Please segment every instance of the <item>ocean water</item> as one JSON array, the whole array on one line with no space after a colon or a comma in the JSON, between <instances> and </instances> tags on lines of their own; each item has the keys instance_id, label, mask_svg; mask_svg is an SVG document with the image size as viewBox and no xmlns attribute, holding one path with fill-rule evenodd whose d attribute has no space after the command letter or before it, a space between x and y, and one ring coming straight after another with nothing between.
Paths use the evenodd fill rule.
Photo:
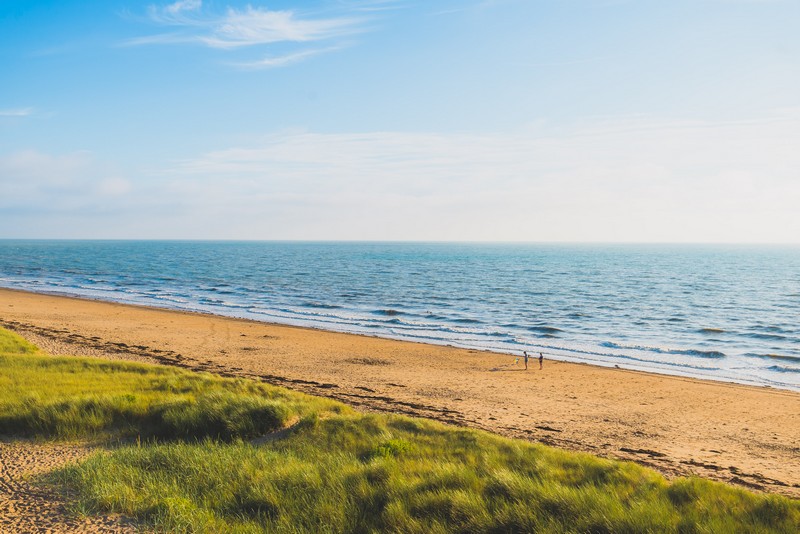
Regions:
<instances>
[{"instance_id":1,"label":"ocean water","mask_svg":"<svg viewBox=\"0 0 800 534\"><path fill-rule=\"evenodd\" d=\"M517 354L524 350L545 353L545 358L800 390L800 247L608 245L601 246L482 244L102 241L0 241L0 287L202 312L301 326Z\"/></svg>"}]
</instances>

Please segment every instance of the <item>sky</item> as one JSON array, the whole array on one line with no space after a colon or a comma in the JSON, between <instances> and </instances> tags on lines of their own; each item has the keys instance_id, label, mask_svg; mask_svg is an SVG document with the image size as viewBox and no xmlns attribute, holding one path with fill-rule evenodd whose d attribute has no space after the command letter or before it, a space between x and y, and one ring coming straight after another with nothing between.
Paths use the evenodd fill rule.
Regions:
<instances>
[{"instance_id":1,"label":"sky","mask_svg":"<svg viewBox=\"0 0 800 534\"><path fill-rule=\"evenodd\" d=\"M800 231L800 1L786 0L349 0L284 1L180 0L175 2L0 0L0 238L351 240L591 242L799 243Z\"/></svg>"}]
</instances>

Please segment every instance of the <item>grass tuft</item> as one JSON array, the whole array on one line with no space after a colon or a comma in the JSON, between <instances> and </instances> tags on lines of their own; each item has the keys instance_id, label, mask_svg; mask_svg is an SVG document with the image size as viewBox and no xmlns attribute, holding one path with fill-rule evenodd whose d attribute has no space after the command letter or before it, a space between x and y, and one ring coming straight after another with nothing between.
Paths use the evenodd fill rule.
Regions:
<instances>
[{"instance_id":1,"label":"grass tuft","mask_svg":"<svg viewBox=\"0 0 800 534\"><path fill-rule=\"evenodd\" d=\"M248 439L280 429L290 417L291 411L286 405L280 402L251 395L242 395L227 391L214 390L210 392L203 392L191 398L169 401L152 406L139 428L143 437L152 437L162 439L196 440L206 438L228 441L235 439Z\"/></svg>"},{"instance_id":2,"label":"grass tuft","mask_svg":"<svg viewBox=\"0 0 800 534\"><path fill-rule=\"evenodd\" d=\"M390 458L402 456L412 450L412 445L407 441L400 439L390 439L379 444L372 449L368 455L368 458L373 458L377 457L384 458Z\"/></svg>"}]
</instances>

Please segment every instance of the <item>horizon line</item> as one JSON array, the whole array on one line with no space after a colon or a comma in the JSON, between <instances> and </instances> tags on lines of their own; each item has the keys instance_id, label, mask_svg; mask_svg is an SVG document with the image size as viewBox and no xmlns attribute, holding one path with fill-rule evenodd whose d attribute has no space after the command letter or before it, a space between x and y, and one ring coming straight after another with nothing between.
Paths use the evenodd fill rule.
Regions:
<instances>
[{"instance_id":1,"label":"horizon line","mask_svg":"<svg viewBox=\"0 0 800 534\"><path fill-rule=\"evenodd\" d=\"M531 245L680 245L711 246L800 246L800 241L795 242L709 241L559 241L511 240L459 240L377 239L258 239L236 238L84 238L80 237L72 238L30 237L0 237L0 241L31 241L94 242L178 242L217 243L297 243L320 244L325 243L338 244L486 244Z\"/></svg>"}]
</instances>

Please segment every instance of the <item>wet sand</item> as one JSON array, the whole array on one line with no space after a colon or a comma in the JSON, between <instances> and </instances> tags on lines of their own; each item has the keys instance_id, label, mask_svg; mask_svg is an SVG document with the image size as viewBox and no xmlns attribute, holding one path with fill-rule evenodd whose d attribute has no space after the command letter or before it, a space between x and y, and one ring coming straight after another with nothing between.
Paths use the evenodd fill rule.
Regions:
<instances>
[{"instance_id":1,"label":"wet sand","mask_svg":"<svg viewBox=\"0 0 800 534\"><path fill-rule=\"evenodd\" d=\"M603 456L636 461L672 476L693 474L758 490L800 498L800 393L546 360L542 371L534 360L527 371L509 355L383 339L213 316L0 289L0 325L16 332L53 354L71 354L160 363L231 376L250 377L309 393L334 398L363 409L421 416Z\"/></svg>"}]
</instances>

